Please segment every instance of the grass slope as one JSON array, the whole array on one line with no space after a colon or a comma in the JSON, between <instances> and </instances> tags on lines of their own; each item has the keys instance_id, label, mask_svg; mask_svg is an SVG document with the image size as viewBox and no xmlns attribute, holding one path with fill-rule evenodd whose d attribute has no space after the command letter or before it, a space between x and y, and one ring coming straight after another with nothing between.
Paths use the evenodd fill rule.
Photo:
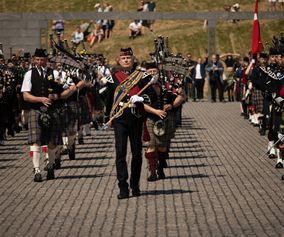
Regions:
<instances>
[{"instance_id":1,"label":"grass slope","mask_svg":"<svg viewBox=\"0 0 284 237\"><path fill-rule=\"evenodd\" d=\"M179 52L185 55L190 52L195 57L206 55L207 43L207 29L203 29L203 22L199 21L156 21L154 25L154 32L144 31L142 37L132 40L128 39L128 33L127 28L130 21L117 21L114 29L112 38L104 41L100 44L95 46L93 51L97 53L104 53L109 58L111 63L113 63L120 47L131 46L139 59L149 59L149 53L153 51L154 46L153 41L159 35L169 37L169 43L172 50L175 54ZM81 0L64 1L54 0L0 0L0 12L69 12L94 11L93 6L98 2L102 3L107 2L111 3L114 7L114 11L136 11L138 5L140 1L132 0L111 0L107 1ZM234 24L227 22L218 22L216 34L216 50L218 53L231 52L245 54L250 50L251 42L252 20L250 21L243 21L238 24ZM157 10L166 12L175 11L181 12L184 11L218 11L222 10L224 5L232 4L236 2L235 0L222 1L218 0L213 1L209 0L200 1L188 0L178 0L174 1L166 0L156 0ZM270 41L273 35L278 34L284 30L284 21L267 21L261 20L261 33L263 42ZM81 21L68 21L65 25L66 31L65 35L66 39L70 40L72 32ZM254 8L254 1L242 0L238 0L242 10L251 12ZM263 0L259 4L259 10L263 11L267 10L267 1Z\"/></svg>"}]
</instances>

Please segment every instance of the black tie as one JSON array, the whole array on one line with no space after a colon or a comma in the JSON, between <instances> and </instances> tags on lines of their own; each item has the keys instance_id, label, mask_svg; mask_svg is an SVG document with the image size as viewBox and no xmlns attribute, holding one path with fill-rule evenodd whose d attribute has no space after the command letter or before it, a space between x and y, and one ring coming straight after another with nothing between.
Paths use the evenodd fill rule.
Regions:
<instances>
[{"instance_id":1,"label":"black tie","mask_svg":"<svg viewBox=\"0 0 284 237\"><path fill-rule=\"evenodd\" d=\"M39 67L40 76L43 77L44 77L43 72L43 71L42 67Z\"/></svg>"}]
</instances>

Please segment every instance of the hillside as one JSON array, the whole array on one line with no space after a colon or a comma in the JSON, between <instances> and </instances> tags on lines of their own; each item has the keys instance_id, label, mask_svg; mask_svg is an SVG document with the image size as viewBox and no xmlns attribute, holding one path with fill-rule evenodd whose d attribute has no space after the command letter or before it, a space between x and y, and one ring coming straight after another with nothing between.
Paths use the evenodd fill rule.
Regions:
<instances>
[{"instance_id":1,"label":"hillside","mask_svg":"<svg viewBox=\"0 0 284 237\"><path fill-rule=\"evenodd\" d=\"M207 45L207 29L203 27L203 22L199 21L156 21L154 25L154 32L144 31L142 37L132 40L128 39L128 34L127 27L130 21L117 21L114 29L112 38L104 41L100 45L96 45L93 51L97 53L104 53L109 58L111 63L113 63L120 47L131 46L139 59L147 59L150 52L152 52L154 46L153 41L159 35L168 36L171 50L175 53L179 52L185 55L190 52L194 57L206 55ZM0 12L69 12L94 11L93 6L98 2L102 3L107 1L79 0L68 1L48 0L2 0L0 3ZM243 21L238 24L234 24L227 22L218 22L217 29L217 36L216 49L218 53L232 52L244 54L249 51L251 43L252 20L250 21ZM224 5L232 4L236 2L232 0L224 1L217 0L213 1L206 0L202 1L184 0L168 1L170 0L156 0L157 10L166 12L173 11L218 11L223 10ZM284 21L268 21L261 20L261 33L263 42L269 41L273 35L278 34L284 30ZM108 1L112 5L115 11L136 11L138 5L140 1L128 0L115 1L115 0ZM84 22L82 21L67 21L65 25L65 39L70 40L72 31L77 27L75 26ZM239 0L242 11L252 11L254 8L254 1ZM267 10L267 1L262 0L259 5L259 10L263 11Z\"/></svg>"}]
</instances>

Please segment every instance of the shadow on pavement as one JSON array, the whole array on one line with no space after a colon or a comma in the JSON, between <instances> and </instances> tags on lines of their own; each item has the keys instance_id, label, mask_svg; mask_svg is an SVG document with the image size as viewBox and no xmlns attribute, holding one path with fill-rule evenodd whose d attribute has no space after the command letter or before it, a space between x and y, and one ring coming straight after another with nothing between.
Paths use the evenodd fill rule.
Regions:
<instances>
[{"instance_id":1,"label":"shadow on pavement","mask_svg":"<svg viewBox=\"0 0 284 237\"><path fill-rule=\"evenodd\" d=\"M158 195L170 195L175 194L190 193L195 192L190 190L176 189L171 189L169 190L155 190L143 191L141 192L141 196Z\"/></svg>"},{"instance_id":2,"label":"shadow on pavement","mask_svg":"<svg viewBox=\"0 0 284 237\"><path fill-rule=\"evenodd\" d=\"M100 174L95 174L93 175L78 175L62 176L57 176L56 179L74 179L89 178L94 178L103 177L106 175Z\"/></svg>"},{"instance_id":3,"label":"shadow on pavement","mask_svg":"<svg viewBox=\"0 0 284 237\"><path fill-rule=\"evenodd\" d=\"M188 179L193 178L191 179L202 178L209 178L209 177L208 175L200 174L194 174L192 175L183 175L169 176L165 178L168 179Z\"/></svg>"},{"instance_id":4,"label":"shadow on pavement","mask_svg":"<svg viewBox=\"0 0 284 237\"><path fill-rule=\"evenodd\" d=\"M63 166L59 169L71 169L86 168L100 168L110 166L107 164L103 165L71 165Z\"/></svg>"}]
</instances>

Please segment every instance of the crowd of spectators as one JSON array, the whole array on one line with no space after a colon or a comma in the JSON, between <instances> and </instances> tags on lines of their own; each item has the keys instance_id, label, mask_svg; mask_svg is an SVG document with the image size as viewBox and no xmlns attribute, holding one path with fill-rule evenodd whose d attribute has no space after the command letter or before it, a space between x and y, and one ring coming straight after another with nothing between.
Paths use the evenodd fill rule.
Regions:
<instances>
[{"instance_id":1,"label":"crowd of spectators","mask_svg":"<svg viewBox=\"0 0 284 237\"><path fill-rule=\"evenodd\" d=\"M89 48L93 50L99 44L104 40L111 38L113 29L115 25L115 21L110 19L98 19L94 21L93 20L86 22L76 27L71 36L72 49L75 51L80 44L85 51L86 49L86 45L89 45ZM138 20L138 19L131 22L128 26L129 38L135 39L137 36L141 36L143 31L147 29L152 32L153 28L154 20ZM57 35L59 40L63 42L65 40L64 35L64 19L53 20L52 27L53 32ZM156 3L153 1L144 0L140 2L137 11L146 12L156 11ZM94 6L95 11L99 13L104 12L109 12L113 11L113 6L106 2L107 3L96 3Z\"/></svg>"},{"instance_id":2,"label":"crowd of spectators","mask_svg":"<svg viewBox=\"0 0 284 237\"><path fill-rule=\"evenodd\" d=\"M284 0L268 0L268 11L275 11L279 9L280 10L284 10Z\"/></svg>"}]
</instances>

